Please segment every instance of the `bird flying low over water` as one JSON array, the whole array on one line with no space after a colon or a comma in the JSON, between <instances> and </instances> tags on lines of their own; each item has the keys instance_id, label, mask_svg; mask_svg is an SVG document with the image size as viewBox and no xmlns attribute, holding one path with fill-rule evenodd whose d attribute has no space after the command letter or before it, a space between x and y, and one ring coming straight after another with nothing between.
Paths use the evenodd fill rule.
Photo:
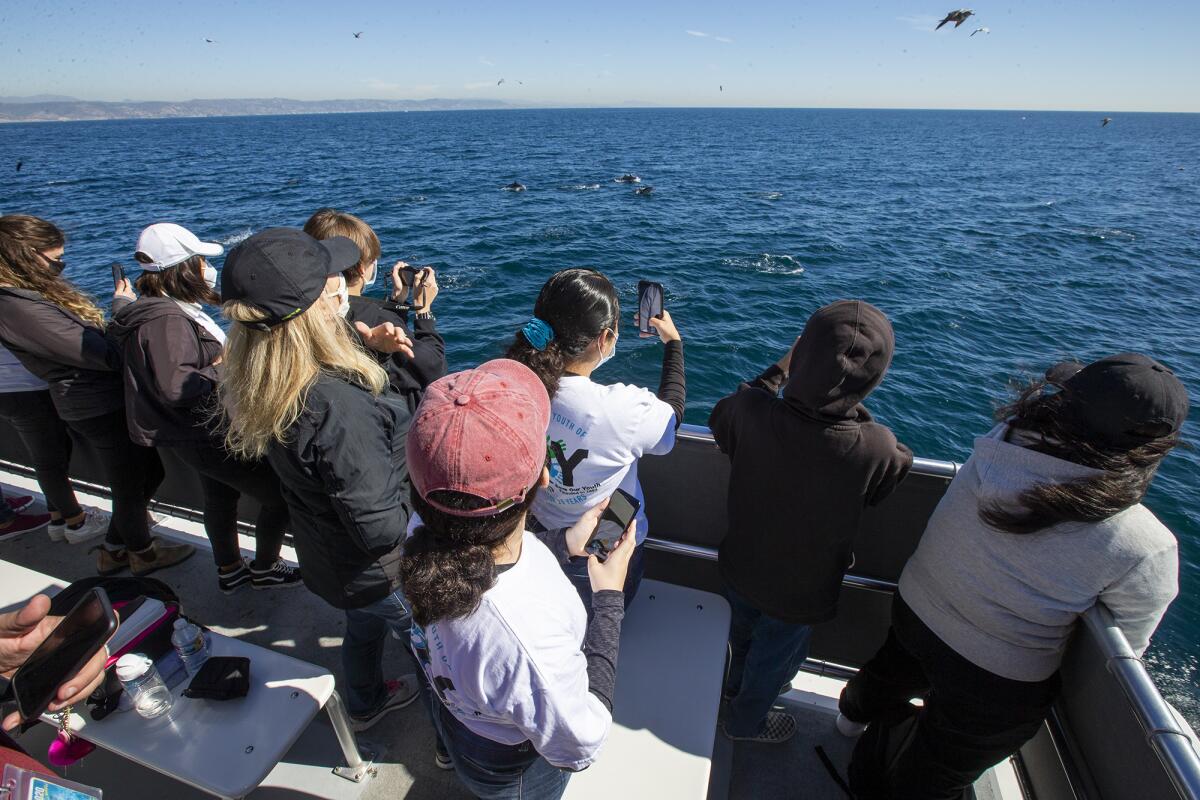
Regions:
<instances>
[{"instance_id":1,"label":"bird flying low over water","mask_svg":"<svg viewBox=\"0 0 1200 800\"><path fill-rule=\"evenodd\" d=\"M946 24L950 22L954 22L956 28L962 25L969 17L974 15L974 11L969 9L959 9L947 13L945 17L937 26L935 30L939 29Z\"/></svg>"},{"instance_id":2,"label":"bird flying low over water","mask_svg":"<svg viewBox=\"0 0 1200 800\"><path fill-rule=\"evenodd\" d=\"M1106 117L1102 119L1102 122L1101 126L1104 127L1108 125L1112 120L1112 118L1110 117Z\"/></svg>"},{"instance_id":3,"label":"bird flying low over water","mask_svg":"<svg viewBox=\"0 0 1200 800\"><path fill-rule=\"evenodd\" d=\"M353 32L353 37L356 39L360 39L364 32L362 31L358 31L360 32Z\"/></svg>"},{"instance_id":4,"label":"bird flying low over water","mask_svg":"<svg viewBox=\"0 0 1200 800\"><path fill-rule=\"evenodd\" d=\"M990 29L986 27L981 27L974 30L970 36L972 37L978 33L990 34Z\"/></svg>"}]
</instances>

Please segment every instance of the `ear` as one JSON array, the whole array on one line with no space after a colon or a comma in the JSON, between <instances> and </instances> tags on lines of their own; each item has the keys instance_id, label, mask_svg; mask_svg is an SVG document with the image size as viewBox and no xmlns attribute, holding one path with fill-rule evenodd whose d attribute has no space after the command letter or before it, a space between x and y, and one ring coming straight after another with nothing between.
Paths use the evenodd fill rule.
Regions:
<instances>
[{"instance_id":1,"label":"ear","mask_svg":"<svg viewBox=\"0 0 1200 800\"><path fill-rule=\"evenodd\" d=\"M549 486L550 482L550 473L548 467L543 467L542 471L537 484L541 488L545 488Z\"/></svg>"}]
</instances>

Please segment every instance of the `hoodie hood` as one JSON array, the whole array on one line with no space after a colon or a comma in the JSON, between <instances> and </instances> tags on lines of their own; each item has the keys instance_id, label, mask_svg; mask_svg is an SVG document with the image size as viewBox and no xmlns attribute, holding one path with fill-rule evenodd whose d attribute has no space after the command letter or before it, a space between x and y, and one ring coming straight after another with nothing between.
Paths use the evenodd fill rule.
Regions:
<instances>
[{"instance_id":1,"label":"hoodie hood","mask_svg":"<svg viewBox=\"0 0 1200 800\"><path fill-rule=\"evenodd\" d=\"M135 334L139 327L160 317L174 315L187 316L173 299L160 297L143 297L119 309L113 317L106 330L109 337L123 346L126 339Z\"/></svg>"},{"instance_id":2,"label":"hoodie hood","mask_svg":"<svg viewBox=\"0 0 1200 800\"><path fill-rule=\"evenodd\" d=\"M852 419L860 415L859 404L882 380L891 362L894 349L893 328L883 312L865 301L841 300L819 309L809 320L793 353L789 369L789 380L784 389L784 397L812 416L829 421Z\"/></svg>"}]
</instances>

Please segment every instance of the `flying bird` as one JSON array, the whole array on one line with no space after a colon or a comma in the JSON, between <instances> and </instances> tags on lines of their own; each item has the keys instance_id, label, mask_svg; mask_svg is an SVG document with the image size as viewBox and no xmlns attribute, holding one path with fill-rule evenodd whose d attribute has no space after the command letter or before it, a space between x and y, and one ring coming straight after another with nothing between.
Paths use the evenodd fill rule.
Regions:
<instances>
[{"instance_id":1,"label":"flying bird","mask_svg":"<svg viewBox=\"0 0 1200 800\"><path fill-rule=\"evenodd\" d=\"M360 32L354 32L352 36L356 39L360 39L364 32L362 31L358 31Z\"/></svg>"},{"instance_id":2,"label":"flying bird","mask_svg":"<svg viewBox=\"0 0 1200 800\"><path fill-rule=\"evenodd\" d=\"M939 29L946 24L950 22L954 22L956 28L962 25L969 17L974 15L974 11L969 9L959 9L947 13L944 19L936 26L935 30Z\"/></svg>"},{"instance_id":3,"label":"flying bird","mask_svg":"<svg viewBox=\"0 0 1200 800\"><path fill-rule=\"evenodd\" d=\"M505 80L506 79L502 78L498 80L496 85L499 86L505 83Z\"/></svg>"},{"instance_id":4,"label":"flying bird","mask_svg":"<svg viewBox=\"0 0 1200 800\"><path fill-rule=\"evenodd\" d=\"M974 30L970 36L972 37L978 33L990 34L990 29L986 27L981 27Z\"/></svg>"},{"instance_id":5,"label":"flying bird","mask_svg":"<svg viewBox=\"0 0 1200 800\"><path fill-rule=\"evenodd\" d=\"M1112 117L1106 117L1102 119L1102 127L1106 126L1112 121Z\"/></svg>"},{"instance_id":6,"label":"flying bird","mask_svg":"<svg viewBox=\"0 0 1200 800\"><path fill-rule=\"evenodd\" d=\"M719 85L719 91L723 92L723 85Z\"/></svg>"},{"instance_id":7,"label":"flying bird","mask_svg":"<svg viewBox=\"0 0 1200 800\"><path fill-rule=\"evenodd\" d=\"M204 38L204 41L209 44L217 44L217 42L216 41L209 38Z\"/></svg>"}]
</instances>

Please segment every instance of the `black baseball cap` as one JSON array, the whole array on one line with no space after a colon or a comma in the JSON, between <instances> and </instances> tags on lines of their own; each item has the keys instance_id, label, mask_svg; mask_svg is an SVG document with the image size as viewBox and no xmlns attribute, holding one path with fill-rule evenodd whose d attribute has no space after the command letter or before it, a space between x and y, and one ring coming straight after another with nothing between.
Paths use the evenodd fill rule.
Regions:
<instances>
[{"instance_id":1,"label":"black baseball cap","mask_svg":"<svg viewBox=\"0 0 1200 800\"><path fill-rule=\"evenodd\" d=\"M264 330L268 330L298 315L313 305L324 292L327 278L357 264L361 258L358 246L347 237L338 236L320 241L299 229L280 227L266 229L249 237L230 251L224 262L221 285L223 301L238 300L253 306L267 315L267 319L249 326Z\"/></svg>"},{"instance_id":2,"label":"black baseball cap","mask_svg":"<svg viewBox=\"0 0 1200 800\"><path fill-rule=\"evenodd\" d=\"M1062 362L1046 372L1047 382L1060 388L1078 422L1105 445L1122 449L1129 449L1178 431L1188 415L1189 401L1186 388L1168 367L1145 355L1134 353L1123 353L1103 358L1087 365L1075 362Z\"/></svg>"}]
</instances>

